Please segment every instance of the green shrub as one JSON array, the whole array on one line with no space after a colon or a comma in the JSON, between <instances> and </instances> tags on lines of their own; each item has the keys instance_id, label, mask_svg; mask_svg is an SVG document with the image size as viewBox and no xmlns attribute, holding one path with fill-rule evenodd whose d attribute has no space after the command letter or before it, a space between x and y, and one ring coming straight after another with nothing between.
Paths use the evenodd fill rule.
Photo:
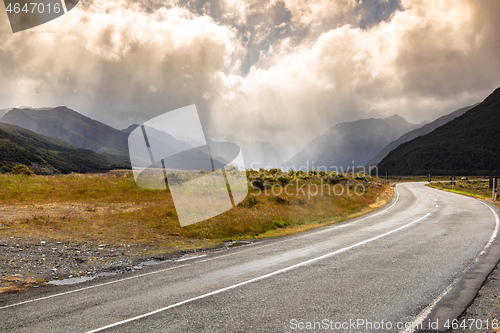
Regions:
<instances>
[{"instance_id":1,"label":"green shrub","mask_svg":"<svg viewBox=\"0 0 500 333\"><path fill-rule=\"evenodd\" d=\"M300 206L301 206L306 204L307 203L306 200L302 199L300 199L295 203Z\"/></svg>"},{"instance_id":2,"label":"green shrub","mask_svg":"<svg viewBox=\"0 0 500 333\"><path fill-rule=\"evenodd\" d=\"M340 181L347 181L348 179L345 175L342 174L338 175L339 182Z\"/></svg>"},{"instance_id":3,"label":"green shrub","mask_svg":"<svg viewBox=\"0 0 500 333\"><path fill-rule=\"evenodd\" d=\"M289 200L286 199L280 196L277 196L276 198L276 202L279 204L285 205L289 205Z\"/></svg>"},{"instance_id":4,"label":"green shrub","mask_svg":"<svg viewBox=\"0 0 500 333\"><path fill-rule=\"evenodd\" d=\"M280 220L274 220L268 224L270 226L267 228L274 229L285 228L290 225L291 225L291 223L286 221Z\"/></svg>"},{"instance_id":5,"label":"green shrub","mask_svg":"<svg viewBox=\"0 0 500 333\"><path fill-rule=\"evenodd\" d=\"M19 164L13 167L11 173L13 174L17 174L32 175L33 173L33 172L30 168L23 164Z\"/></svg>"},{"instance_id":6,"label":"green shrub","mask_svg":"<svg viewBox=\"0 0 500 333\"><path fill-rule=\"evenodd\" d=\"M367 175L359 174L354 178L357 180L361 180L367 182L369 181L369 179Z\"/></svg>"},{"instance_id":7,"label":"green shrub","mask_svg":"<svg viewBox=\"0 0 500 333\"><path fill-rule=\"evenodd\" d=\"M263 190L267 187L266 186L262 178L258 177L252 181L252 186L256 189Z\"/></svg>"},{"instance_id":8,"label":"green shrub","mask_svg":"<svg viewBox=\"0 0 500 333\"><path fill-rule=\"evenodd\" d=\"M254 197L249 197L242 202L242 206L249 208L251 208L258 204L258 200Z\"/></svg>"},{"instance_id":9,"label":"green shrub","mask_svg":"<svg viewBox=\"0 0 500 333\"><path fill-rule=\"evenodd\" d=\"M285 185L289 183L290 179L286 176L280 176L279 175L278 180L281 185Z\"/></svg>"},{"instance_id":10,"label":"green shrub","mask_svg":"<svg viewBox=\"0 0 500 333\"><path fill-rule=\"evenodd\" d=\"M172 172L168 174L167 179L168 183L171 185L175 184L179 184L185 181L186 179L186 177L180 172Z\"/></svg>"},{"instance_id":11,"label":"green shrub","mask_svg":"<svg viewBox=\"0 0 500 333\"><path fill-rule=\"evenodd\" d=\"M282 173L282 171L281 170L276 168L273 168L271 169L267 172L271 175L278 175Z\"/></svg>"},{"instance_id":12,"label":"green shrub","mask_svg":"<svg viewBox=\"0 0 500 333\"><path fill-rule=\"evenodd\" d=\"M327 178L327 180L330 184L334 185L339 183L340 181L338 176L333 176L335 177L331 177Z\"/></svg>"}]
</instances>

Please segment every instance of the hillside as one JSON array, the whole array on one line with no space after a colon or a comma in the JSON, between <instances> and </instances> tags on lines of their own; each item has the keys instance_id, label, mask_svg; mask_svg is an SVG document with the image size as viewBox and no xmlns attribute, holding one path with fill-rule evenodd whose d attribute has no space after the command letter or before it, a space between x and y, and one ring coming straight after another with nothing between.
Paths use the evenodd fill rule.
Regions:
<instances>
[{"instance_id":1,"label":"hillside","mask_svg":"<svg viewBox=\"0 0 500 333\"><path fill-rule=\"evenodd\" d=\"M416 138L427 134L439 127L460 116L478 104L473 105L465 107L457 110L447 115L441 117L432 122L405 134L396 140L390 143L379 152L372 161L369 162L370 165L376 164L378 163L393 150L403 143L407 142Z\"/></svg>"},{"instance_id":2,"label":"hillside","mask_svg":"<svg viewBox=\"0 0 500 333\"><path fill-rule=\"evenodd\" d=\"M0 109L0 119L8 112L12 109Z\"/></svg>"},{"instance_id":3,"label":"hillside","mask_svg":"<svg viewBox=\"0 0 500 333\"><path fill-rule=\"evenodd\" d=\"M500 88L498 88L481 103L468 111L461 116L436 129L427 135L416 138L399 146L385 157L378 165L379 173L383 174L387 172L391 175L425 175L429 173L433 175L500 175Z\"/></svg>"},{"instance_id":4,"label":"hillside","mask_svg":"<svg viewBox=\"0 0 500 333\"><path fill-rule=\"evenodd\" d=\"M127 167L126 164L113 160L89 150L80 149L62 140L47 137L17 126L3 123L0 123L0 172L10 172L13 166L20 164L24 164L33 169L36 173L45 174L79 172L79 173L108 171L108 170Z\"/></svg>"},{"instance_id":5,"label":"hillside","mask_svg":"<svg viewBox=\"0 0 500 333\"><path fill-rule=\"evenodd\" d=\"M37 110L33 109L13 109L5 114L1 119L2 122L19 126L49 137L65 140L79 148L88 149L99 153L109 157L129 164L127 139L128 134L85 116L66 107L57 107L55 108Z\"/></svg>"},{"instance_id":6,"label":"hillside","mask_svg":"<svg viewBox=\"0 0 500 333\"><path fill-rule=\"evenodd\" d=\"M301 168L306 168L311 169L314 162L314 169L325 166L330 170L350 167L366 165L388 144L398 138L403 134L409 132L419 126L408 122L402 117L396 115L391 117L383 119L364 119L337 125L308 143L308 145L283 165L286 167Z\"/></svg>"}]
</instances>

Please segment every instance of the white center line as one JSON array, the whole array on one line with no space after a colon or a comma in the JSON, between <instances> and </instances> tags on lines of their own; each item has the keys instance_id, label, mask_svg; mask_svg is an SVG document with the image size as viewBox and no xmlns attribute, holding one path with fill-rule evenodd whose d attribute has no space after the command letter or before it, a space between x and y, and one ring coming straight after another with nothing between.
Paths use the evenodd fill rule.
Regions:
<instances>
[{"instance_id":1,"label":"white center line","mask_svg":"<svg viewBox=\"0 0 500 333\"><path fill-rule=\"evenodd\" d=\"M297 264L254 278L220 289L192 298L156 310L134 317L95 329L87 332L88 333L93 333L98 332L134 321L157 314L158 313L195 301L228 291L255 282L259 281L287 272L294 270L301 267L309 265L322 260L350 250L374 241L395 233L407 228L421 221L432 214L428 213L426 215L414 221L403 226L383 234L355 244L315 258L307 260Z\"/></svg>"}]
</instances>

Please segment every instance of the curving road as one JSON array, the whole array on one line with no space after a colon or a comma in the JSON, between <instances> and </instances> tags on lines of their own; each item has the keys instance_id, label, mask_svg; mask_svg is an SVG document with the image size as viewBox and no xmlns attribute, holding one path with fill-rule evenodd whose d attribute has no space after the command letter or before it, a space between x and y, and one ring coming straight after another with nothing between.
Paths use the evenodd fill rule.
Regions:
<instances>
[{"instance_id":1,"label":"curving road","mask_svg":"<svg viewBox=\"0 0 500 333\"><path fill-rule=\"evenodd\" d=\"M475 199L429 188L420 183L406 183L396 186L396 195L392 203L371 214L352 220L291 237L264 241L251 245L208 254L194 260L170 262L126 275L104 278L72 286L46 287L21 294L0 297L0 331L5 332L211 332L267 332L332 331L339 332L412 331L407 324L421 322L424 327L438 324L441 329L448 319L456 318L472 299L484 278L498 260L500 246L496 236L500 224L496 209Z\"/></svg>"}]
</instances>

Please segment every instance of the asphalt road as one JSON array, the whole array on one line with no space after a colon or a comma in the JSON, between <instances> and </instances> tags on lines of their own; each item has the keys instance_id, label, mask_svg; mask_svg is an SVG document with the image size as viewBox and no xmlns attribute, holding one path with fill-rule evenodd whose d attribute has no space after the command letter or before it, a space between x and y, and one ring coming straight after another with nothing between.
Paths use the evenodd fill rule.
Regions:
<instances>
[{"instance_id":1,"label":"asphalt road","mask_svg":"<svg viewBox=\"0 0 500 333\"><path fill-rule=\"evenodd\" d=\"M494 209L475 199L429 188L419 182L397 185L397 194L392 203L371 214L346 222L294 236L260 242L252 245L209 254L193 260L170 262L126 275L98 279L78 285L40 288L21 294L0 297L0 331L5 332L192 332L272 332L320 331L351 332L403 331L405 325L416 320L423 322L424 327L437 322L442 329L446 319L459 315L475 295L474 286L481 283L488 272L488 263L498 261L498 216Z\"/></svg>"}]
</instances>

